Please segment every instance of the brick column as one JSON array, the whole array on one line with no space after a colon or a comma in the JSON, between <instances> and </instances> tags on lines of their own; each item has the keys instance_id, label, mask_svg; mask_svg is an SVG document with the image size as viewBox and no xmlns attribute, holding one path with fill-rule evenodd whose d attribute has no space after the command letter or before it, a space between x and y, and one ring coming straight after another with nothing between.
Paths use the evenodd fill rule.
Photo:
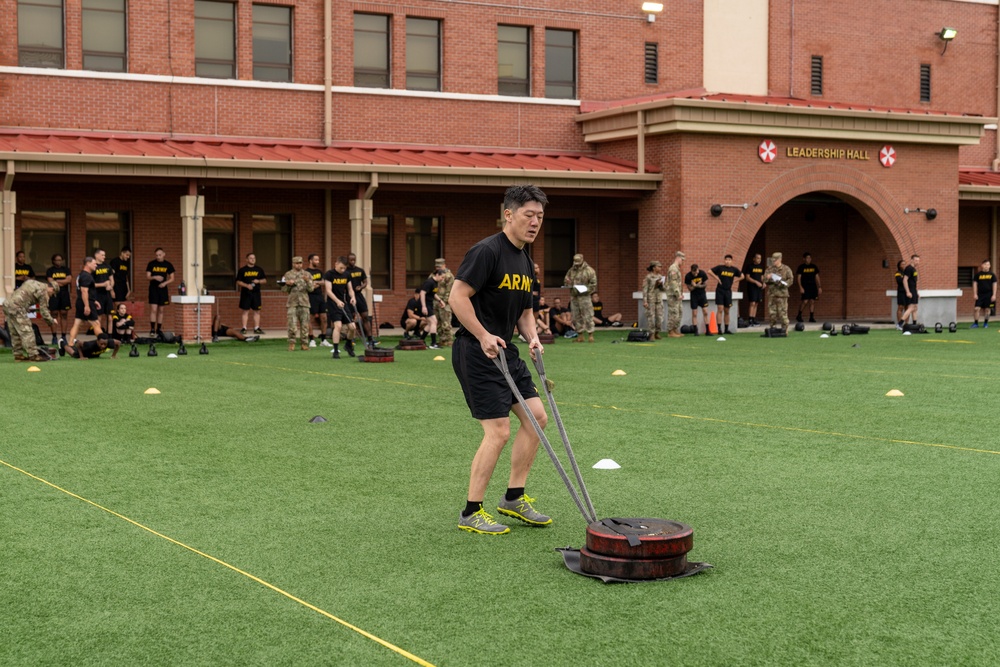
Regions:
<instances>
[{"instance_id":1,"label":"brick column","mask_svg":"<svg viewBox=\"0 0 1000 667\"><path fill-rule=\"evenodd\" d=\"M187 295L178 295L175 289L171 301L174 318L175 334L182 336L185 341L195 342L198 338L211 339L212 305L215 301L214 296L200 295L203 284L203 267L201 262L203 234L204 198L199 195L187 195L180 198L180 210L182 222L181 267L180 273L187 290Z\"/></svg>"},{"instance_id":2,"label":"brick column","mask_svg":"<svg viewBox=\"0 0 1000 667\"><path fill-rule=\"evenodd\" d=\"M14 267L15 251L14 218L16 211L16 192L4 188L0 197L0 303L12 295L14 287Z\"/></svg>"}]
</instances>

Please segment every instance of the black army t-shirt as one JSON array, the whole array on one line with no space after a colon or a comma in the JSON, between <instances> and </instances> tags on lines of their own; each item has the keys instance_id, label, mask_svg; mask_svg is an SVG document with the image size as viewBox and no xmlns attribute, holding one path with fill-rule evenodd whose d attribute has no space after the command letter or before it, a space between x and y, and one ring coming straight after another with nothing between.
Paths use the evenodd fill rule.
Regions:
<instances>
[{"instance_id":1,"label":"black army t-shirt","mask_svg":"<svg viewBox=\"0 0 1000 667\"><path fill-rule=\"evenodd\" d=\"M69 269L65 266L56 267L55 265L47 269L46 276L50 281L60 281L66 278L69 274ZM69 284L59 286L59 290L69 296Z\"/></svg>"},{"instance_id":2,"label":"black army t-shirt","mask_svg":"<svg viewBox=\"0 0 1000 667\"><path fill-rule=\"evenodd\" d=\"M112 268L108 263L103 263L98 265L94 272L94 277L95 283L105 283L109 281L113 274ZM110 293L109 286L105 287L99 288L102 293Z\"/></svg>"},{"instance_id":3,"label":"black army t-shirt","mask_svg":"<svg viewBox=\"0 0 1000 667\"><path fill-rule=\"evenodd\" d=\"M409 319L411 310L417 317L420 317L420 307L419 298L414 297L409 299L406 305L405 309L403 313L402 318L404 320Z\"/></svg>"},{"instance_id":4,"label":"black army t-shirt","mask_svg":"<svg viewBox=\"0 0 1000 667\"><path fill-rule=\"evenodd\" d=\"M806 264L805 263L798 266L796 273L797 275L801 276L802 289L814 288L816 285L816 277L819 272L818 266L812 263Z\"/></svg>"},{"instance_id":5,"label":"black army t-shirt","mask_svg":"<svg viewBox=\"0 0 1000 667\"><path fill-rule=\"evenodd\" d=\"M456 279L469 285L476 291L471 300L477 318L487 331L502 338L509 346L517 322L521 315L532 306L531 290L535 280L533 264L525 249L519 249L511 243L502 231L479 242L470 248L456 274ZM470 335L464 327L460 327L456 335Z\"/></svg>"},{"instance_id":6,"label":"black army t-shirt","mask_svg":"<svg viewBox=\"0 0 1000 667\"><path fill-rule=\"evenodd\" d=\"M731 292L734 279L738 277L742 277L742 272L734 266L718 265L711 270L720 279L719 288Z\"/></svg>"},{"instance_id":7,"label":"black army t-shirt","mask_svg":"<svg viewBox=\"0 0 1000 667\"><path fill-rule=\"evenodd\" d=\"M262 280L267 278L264 271L260 266L244 266L239 269L236 278L237 281L250 284L256 279ZM253 291L258 291L260 288L259 283L258 285L254 285L252 289L247 289L245 286L240 288L248 292Z\"/></svg>"},{"instance_id":8,"label":"black army t-shirt","mask_svg":"<svg viewBox=\"0 0 1000 667\"><path fill-rule=\"evenodd\" d=\"M428 278L422 285L420 289L425 293L424 300L427 310L427 315L429 316L434 314L435 306L435 294L437 293L438 283L432 278ZM421 312L418 306L418 313Z\"/></svg>"},{"instance_id":9,"label":"black army t-shirt","mask_svg":"<svg viewBox=\"0 0 1000 667\"><path fill-rule=\"evenodd\" d=\"M980 299L992 295L993 284L997 282L996 274L991 271L980 271L975 274L975 279L977 283L977 294Z\"/></svg>"},{"instance_id":10,"label":"black army t-shirt","mask_svg":"<svg viewBox=\"0 0 1000 667\"><path fill-rule=\"evenodd\" d=\"M126 300L128 292L128 276L130 268L130 261L117 257L111 261L110 265L112 269L115 283L113 290L113 294L115 302Z\"/></svg>"},{"instance_id":11,"label":"black army t-shirt","mask_svg":"<svg viewBox=\"0 0 1000 667\"><path fill-rule=\"evenodd\" d=\"M175 274L175 270L172 264L168 261L159 261L154 259L147 264L146 272L154 276L160 276L164 279L161 281L150 280L150 284L157 287L167 280L171 274Z\"/></svg>"},{"instance_id":12,"label":"black army t-shirt","mask_svg":"<svg viewBox=\"0 0 1000 667\"><path fill-rule=\"evenodd\" d=\"M76 281L77 291L77 303L83 304L82 293L83 288L88 289L88 303L93 311L93 305L97 302L97 295L96 282L92 274L86 271L82 271L78 276Z\"/></svg>"},{"instance_id":13,"label":"black army t-shirt","mask_svg":"<svg viewBox=\"0 0 1000 667\"><path fill-rule=\"evenodd\" d=\"M907 282L911 295L917 295L917 288L918 272L915 266L908 265L904 271L904 275L907 279Z\"/></svg>"},{"instance_id":14,"label":"black army t-shirt","mask_svg":"<svg viewBox=\"0 0 1000 667\"><path fill-rule=\"evenodd\" d=\"M339 273L335 269L331 269L323 275L323 280L330 282L333 294L342 302L346 305L350 300L347 295L347 291L350 280L348 272Z\"/></svg>"},{"instance_id":15,"label":"black army t-shirt","mask_svg":"<svg viewBox=\"0 0 1000 667\"><path fill-rule=\"evenodd\" d=\"M350 281L355 291L368 279L365 271L362 267L357 266L351 267L346 268L349 275Z\"/></svg>"},{"instance_id":16,"label":"black army t-shirt","mask_svg":"<svg viewBox=\"0 0 1000 667\"><path fill-rule=\"evenodd\" d=\"M690 291L705 290L707 279L707 274L702 270L700 268L696 274L690 271L685 275L685 284L688 285Z\"/></svg>"},{"instance_id":17,"label":"black army t-shirt","mask_svg":"<svg viewBox=\"0 0 1000 667\"><path fill-rule=\"evenodd\" d=\"M15 268L14 272L15 278L15 289L21 287L26 280L30 278L35 278L35 272L30 264L15 263Z\"/></svg>"}]
</instances>

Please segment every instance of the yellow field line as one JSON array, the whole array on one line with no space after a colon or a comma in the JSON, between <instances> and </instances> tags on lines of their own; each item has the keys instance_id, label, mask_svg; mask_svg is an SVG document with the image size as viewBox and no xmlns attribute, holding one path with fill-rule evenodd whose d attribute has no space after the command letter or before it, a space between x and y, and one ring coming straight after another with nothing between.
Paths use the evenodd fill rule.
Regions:
<instances>
[{"instance_id":1,"label":"yellow field line","mask_svg":"<svg viewBox=\"0 0 1000 667\"><path fill-rule=\"evenodd\" d=\"M750 422L744 422L704 417L659 412L593 404L577 404L566 403L562 405L573 405L580 407L651 414L681 419L725 424L773 430L779 430L829 436L841 438L913 445L978 453L1000 455L1000 451L981 449L938 443L930 443L917 441L825 431L821 430Z\"/></svg>"},{"instance_id":2,"label":"yellow field line","mask_svg":"<svg viewBox=\"0 0 1000 667\"><path fill-rule=\"evenodd\" d=\"M266 581L217 558L172 538L108 508L69 491L55 484L0 459L0 464L27 476L69 496L81 501L167 541L229 569L323 616L338 623L420 665L427 667L434 667L432 664L390 643L333 615L289 593Z\"/></svg>"}]
</instances>

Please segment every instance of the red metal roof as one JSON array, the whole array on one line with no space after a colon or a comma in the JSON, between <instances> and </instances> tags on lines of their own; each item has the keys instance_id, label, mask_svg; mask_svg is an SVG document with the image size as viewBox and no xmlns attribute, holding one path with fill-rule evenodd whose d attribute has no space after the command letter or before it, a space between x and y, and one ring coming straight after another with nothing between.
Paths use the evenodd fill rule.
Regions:
<instances>
[{"instance_id":1,"label":"red metal roof","mask_svg":"<svg viewBox=\"0 0 1000 667\"><path fill-rule=\"evenodd\" d=\"M7 159L16 159L18 154L117 156L123 158L152 158L278 162L340 165L512 170L619 174L636 173L637 165L630 161L580 152L366 144L340 142L330 146L317 142L202 138L181 138L139 134L91 134L56 132L0 130L0 154ZM660 173L658 168L647 165L645 173Z\"/></svg>"},{"instance_id":2,"label":"red metal roof","mask_svg":"<svg viewBox=\"0 0 1000 667\"><path fill-rule=\"evenodd\" d=\"M586 113L674 99L699 100L785 107L820 109L908 114L941 117L976 117L976 114L951 114L944 112L922 109L897 108L862 104L855 104L772 96L759 96L717 93L709 94L703 90L689 90L657 94L622 100L598 102L581 102L580 113Z\"/></svg>"},{"instance_id":3,"label":"red metal roof","mask_svg":"<svg viewBox=\"0 0 1000 667\"><path fill-rule=\"evenodd\" d=\"M959 169L959 184L964 185L1000 187L1000 173L982 169Z\"/></svg>"}]
</instances>

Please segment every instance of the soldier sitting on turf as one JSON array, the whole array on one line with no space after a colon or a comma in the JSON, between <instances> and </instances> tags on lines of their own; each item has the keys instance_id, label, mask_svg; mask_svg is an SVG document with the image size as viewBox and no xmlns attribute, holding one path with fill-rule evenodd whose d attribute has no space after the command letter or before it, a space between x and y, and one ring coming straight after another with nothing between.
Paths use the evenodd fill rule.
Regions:
<instances>
[{"instance_id":1,"label":"soldier sitting on turf","mask_svg":"<svg viewBox=\"0 0 1000 667\"><path fill-rule=\"evenodd\" d=\"M573 327L571 310L562 306L561 298L556 297L553 304L549 312L549 318L551 327L555 334L569 338L577 337L577 333Z\"/></svg>"},{"instance_id":2,"label":"soldier sitting on turf","mask_svg":"<svg viewBox=\"0 0 1000 667\"><path fill-rule=\"evenodd\" d=\"M99 358L110 346L112 350L111 358L116 360L121 345L119 341L111 338L105 332L98 335L96 340L84 342L77 341L72 345L63 341L59 351L60 356L66 355L80 360L93 359Z\"/></svg>"},{"instance_id":3,"label":"soldier sitting on turf","mask_svg":"<svg viewBox=\"0 0 1000 667\"><path fill-rule=\"evenodd\" d=\"M121 342L132 342L136 339L135 330L135 323L133 318L128 312L127 303L119 303L114 310L112 314L112 338Z\"/></svg>"},{"instance_id":4,"label":"soldier sitting on turf","mask_svg":"<svg viewBox=\"0 0 1000 667\"><path fill-rule=\"evenodd\" d=\"M621 312L608 315L604 314L603 304L600 299L599 294L595 292L591 296L594 314L593 319L595 325L605 327L622 327L622 316Z\"/></svg>"},{"instance_id":5,"label":"soldier sitting on turf","mask_svg":"<svg viewBox=\"0 0 1000 667\"><path fill-rule=\"evenodd\" d=\"M546 302L544 296L539 296L537 308L535 308L536 328L539 334L551 334L550 321L550 307Z\"/></svg>"}]
</instances>

